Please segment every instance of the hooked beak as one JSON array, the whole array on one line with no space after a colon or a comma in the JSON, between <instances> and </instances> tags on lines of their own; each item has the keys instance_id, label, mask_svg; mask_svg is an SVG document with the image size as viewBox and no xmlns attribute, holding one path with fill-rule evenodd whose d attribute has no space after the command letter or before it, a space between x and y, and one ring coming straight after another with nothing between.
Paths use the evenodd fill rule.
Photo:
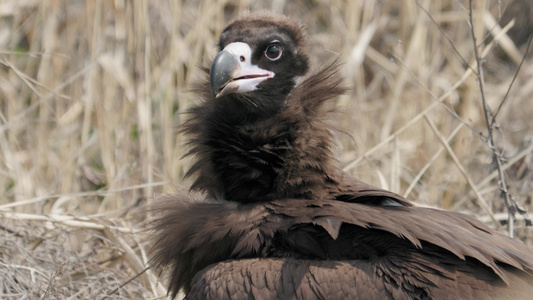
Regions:
<instances>
[{"instance_id":1,"label":"hooked beak","mask_svg":"<svg viewBox=\"0 0 533 300\"><path fill-rule=\"evenodd\" d=\"M260 68L251 63L251 56L252 52L250 47L246 44L241 42L236 42L228 45L220 52L216 56L211 67L210 74L210 85L213 96L217 98L233 93L241 93L255 90L258 84L267 79L274 77L275 73Z\"/></svg>"}]
</instances>

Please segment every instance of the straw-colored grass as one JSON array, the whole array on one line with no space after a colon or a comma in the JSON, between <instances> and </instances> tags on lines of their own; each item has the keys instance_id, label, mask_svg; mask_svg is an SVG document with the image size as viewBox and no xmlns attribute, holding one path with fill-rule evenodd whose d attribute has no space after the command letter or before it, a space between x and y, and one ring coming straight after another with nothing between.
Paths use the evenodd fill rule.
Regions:
<instances>
[{"instance_id":1,"label":"straw-colored grass","mask_svg":"<svg viewBox=\"0 0 533 300\"><path fill-rule=\"evenodd\" d=\"M342 134L337 135L339 163L359 178L407 196L416 203L471 213L504 231L507 218L490 149L485 140L486 133L466 1L449 0L389 1L339 0L261 1L232 0L210 1L134 1L0 0L0 299L43 298L49 299L140 298L165 298L164 276L146 268L148 262L145 205L157 196L188 184L181 178L192 161L179 158L185 153L184 138L176 133L185 116L181 115L196 99L187 89L200 73L197 69L216 55L217 36L228 21L248 10L267 9L299 17L307 26L313 62L316 66L340 57L349 93L336 101L340 111L336 120L354 139ZM503 164L512 196L528 211L533 193L533 67L526 61L512 83L533 28L527 14L533 5L531 0L475 0L473 24L485 68L485 92L489 106L495 111L511 86L508 96L496 118L496 148L506 159ZM515 228L518 237L531 244L531 231L518 216Z\"/></svg>"}]
</instances>

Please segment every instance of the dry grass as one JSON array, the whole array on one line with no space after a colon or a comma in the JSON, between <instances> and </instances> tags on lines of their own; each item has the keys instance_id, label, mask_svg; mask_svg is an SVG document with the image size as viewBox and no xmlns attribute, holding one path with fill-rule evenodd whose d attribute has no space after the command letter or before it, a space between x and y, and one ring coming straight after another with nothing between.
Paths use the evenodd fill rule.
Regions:
<instances>
[{"instance_id":1,"label":"dry grass","mask_svg":"<svg viewBox=\"0 0 533 300\"><path fill-rule=\"evenodd\" d=\"M216 38L226 22L246 10L269 9L299 17L307 25L315 64L331 61L339 55L346 63L343 71L351 93L338 100L340 124L354 138L338 135L340 163L357 177L407 196L418 203L476 214L494 227L493 219L507 219L488 145L480 135L486 133L476 76L466 1L449 0L389 1L340 0L262 1L132 1L0 0L0 299L39 298L141 298L164 297L165 289L151 269L137 277L146 267L148 244L145 239L146 217L140 205L183 184L181 178L191 161L179 159L184 152L183 137L176 135L184 111L196 98L186 91L201 66L216 55ZM533 26L528 14L532 0L499 1L475 0L474 27L485 61L486 94L490 105L495 111L510 86ZM496 145L508 160L504 165L511 193L526 209L531 209L533 153L533 68L526 62L520 71L497 118ZM519 217L516 235L531 244L531 234Z\"/></svg>"}]
</instances>

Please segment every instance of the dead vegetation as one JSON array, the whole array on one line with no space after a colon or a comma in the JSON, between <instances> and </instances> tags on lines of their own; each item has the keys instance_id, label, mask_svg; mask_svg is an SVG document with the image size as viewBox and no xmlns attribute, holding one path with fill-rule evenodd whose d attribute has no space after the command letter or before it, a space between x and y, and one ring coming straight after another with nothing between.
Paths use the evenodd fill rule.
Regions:
<instances>
[{"instance_id":1,"label":"dead vegetation","mask_svg":"<svg viewBox=\"0 0 533 300\"><path fill-rule=\"evenodd\" d=\"M315 65L326 63L340 56L350 93L337 101L340 111L337 121L353 138L338 134L340 164L362 179L407 196L417 203L471 213L504 231L507 217L490 148L485 141L487 135L468 18L468 1L357 1L338 0L316 1L124 1L0 0L0 295L1 299L152 298L165 297L164 277L147 268L149 244L145 234L148 217L142 207L156 196L186 185L181 178L191 162L179 158L187 151L176 131L185 116L181 114L196 97L186 90L199 74L198 68L216 55L216 37L227 21L247 10L269 9L301 18L307 26ZM473 23L484 68L485 98L493 112L505 101L497 113L493 134L511 196L527 210L531 210L533 154L533 70L527 60L517 72L533 30L533 0L498 1L476 0L472 11ZM532 245L531 232L519 215L515 224L515 235Z\"/></svg>"}]
</instances>

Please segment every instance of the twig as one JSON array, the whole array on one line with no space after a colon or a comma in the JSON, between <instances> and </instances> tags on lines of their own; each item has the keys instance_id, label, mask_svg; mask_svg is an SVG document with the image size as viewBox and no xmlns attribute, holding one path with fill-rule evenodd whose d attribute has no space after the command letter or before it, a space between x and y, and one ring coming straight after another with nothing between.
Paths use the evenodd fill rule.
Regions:
<instances>
[{"instance_id":1,"label":"twig","mask_svg":"<svg viewBox=\"0 0 533 300\"><path fill-rule=\"evenodd\" d=\"M441 147L431 158L426 164L418 173L411 182L410 186L407 188L403 195L406 198L408 198L410 194L415 187L418 183L420 179L443 151L444 151L445 147ZM447 143L449 143L463 127L464 123L459 123L459 124L445 141ZM427 120L427 115L426 118Z\"/></svg>"},{"instance_id":2,"label":"twig","mask_svg":"<svg viewBox=\"0 0 533 300\"><path fill-rule=\"evenodd\" d=\"M119 287L117 290L119 289L134 279L141 275L140 280L143 282L144 286L150 286L153 293L156 294L164 294L164 289L159 285L157 285L157 279L153 272L149 270L151 267L146 267L146 263L141 259L129 244L124 239L121 235L117 235L115 232L108 230L104 230L104 234L113 242L119 246L122 251L124 251L124 258L127 263L131 269L137 272L136 276Z\"/></svg>"},{"instance_id":3,"label":"twig","mask_svg":"<svg viewBox=\"0 0 533 300\"><path fill-rule=\"evenodd\" d=\"M425 13L427 17L429 17L432 22L439 30L444 38L446 39L453 50L462 61L464 65L468 66L469 70L470 68L475 75L475 71L466 60L458 50L455 45L454 43L446 33L445 31L433 17L430 12L425 9L419 2L420 1L416 1L416 5Z\"/></svg>"},{"instance_id":4,"label":"twig","mask_svg":"<svg viewBox=\"0 0 533 300\"><path fill-rule=\"evenodd\" d=\"M346 172L354 168L362 161L366 159L371 155L382 147L387 144L418 121L422 120L424 116L435 108L451 95L458 87L462 85L470 75L473 71L471 69L467 69L461 78L448 90L435 101L414 117L408 122L400 128L372 148L365 152L363 155L349 163L343 168Z\"/></svg>"},{"instance_id":5,"label":"twig","mask_svg":"<svg viewBox=\"0 0 533 300\"><path fill-rule=\"evenodd\" d=\"M501 228L499 222L495 219L494 214L491 209L487 202L480 193L471 177L466 170L466 169L461 163L449 144L437 128L433 121L425 115L425 119L432 129L436 136L441 142L456 165L458 169L467 181L470 187L473 191L480 205L487 213L491 218L495 224L497 228Z\"/></svg>"},{"instance_id":6,"label":"twig","mask_svg":"<svg viewBox=\"0 0 533 300\"><path fill-rule=\"evenodd\" d=\"M502 166L502 170L505 171L512 166L518 161L533 151L533 143L526 148L522 150L517 154L510 159ZM498 176L498 170L494 170L480 182L476 186L478 190L480 190L495 178ZM464 203L469 196L465 194L465 197L453 205L452 210L458 210Z\"/></svg>"},{"instance_id":7,"label":"twig","mask_svg":"<svg viewBox=\"0 0 533 300\"><path fill-rule=\"evenodd\" d=\"M363 160L368 159L371 155L382 147L386 145L403 132L419 121L424 118L424 116L435 108L445 100L467 80L472 73L474 73L472 68L467 68L459 80L453 84L451 88L449 89L421 112L400 128L372 148L368 150L361 156L348 163L343 169L346 171L353 169L359 165ZM494 40L489 43L481 54L481 57L485 57L493 47L495 41L498 41L511 27L506 27L494 37ZM462 123L468 127L472 128L468 123L464 122ZM424 86L423 86L426 90L430 90Z\"/></svg>"},{"instance_id":8,"label":"twig","mask_svg":"<svg viewBox=\"0 0 533 300\"><path fill-rule=\"evenodd\" d=\"M497 116L501 109L501 108L506 101L512 87L516 79L518 74L520 71L529 51L529 47L530 47L533 36L533 35L531 35L528 41L528 43L524 54L517 69L509 86L504 97L499 106L494 114L491 124L491 127L494 126L495 121Z\"/></svg>"},{"instance_id":9,"label":"twig","mask_svg":"<svg viewBox=\"0 0 533 300\"><path fill-rule=\"evenodd\" d=\"M139 272L135 275L129 279L125 282L123 283L118 287L107 294L107 296L110 296L116 293L122 288L126 285L128 284L143 274L149 269L150 269L150 266L143 269L143 270Z\"/></svg>"},{"instance_id":10,"label":"twig","mask_svg":"<svg viewBox=\"0 0 533 300\"><path fill-rule=\"evenodd\" d=\"M94 220L87 217L77 217L55 214L46 215L42 214L30 214L26 213L6 212L0 212L0 218L18 220L22 220L45 221L55 223L59 223L67 226L97 230L101 230L108 229L115 230L124 233L136 233L140 231L132 228L131 228L100 224L96 222L102 222L99 220Z\"/></svg>"},{"instance_id":11,"label":"twig","mask_svg":"<svg viewBox=\"0 0 533 300\"><path fill-rule=\"evenodd\" d=\"M18 201L2 205L0 205L0 211L9 209L9 208L33 204L46 201L50 199L62 197L70 197L74 198L77 197L100 196L104 196L109 194L127 191L139 189L144 188L148 186L161 186L167 184L165 180L164 182L154 182L146 184L142 184L121 188L120 189L104 190L90 191L65 194L57 194L41 196L25 200Z\"/></svg>"},{"instance_id":12,"label":"twig","mask_svg":"<svg viewBox=\"0 0 533 300\"><path fill-rule=\"evenodd\" d=\"M514 235L515 206L511 204L511 200L505 179L504 173L502 169L502 164L500 158L500 154L498 154L494 144L493 131L493 123L492 121L494 117L486 100L484 84L484 75L481 58L478 52L477 38L474 30L472 0L469 0L468 18L472 37L474 54L478 71L477 76L480 92L487 131L487 142L492 154L493 161L495 162L497 167L500 187L508 213L508 220L507 227L509 236L513 237Z\"/></svg>"},{"instance_id":13,"label":"twig","mask_svg":"<svg viewBox=\"0 0 533 300\"><path fill-rule=\"evenodd\" d=\"M12 228L8 226L3 224L4 223L0 223L0 230L2 230L9 233L14 235L18 237L22 237L22 236L19 232Z\"/></svg>"}]
</instances>

